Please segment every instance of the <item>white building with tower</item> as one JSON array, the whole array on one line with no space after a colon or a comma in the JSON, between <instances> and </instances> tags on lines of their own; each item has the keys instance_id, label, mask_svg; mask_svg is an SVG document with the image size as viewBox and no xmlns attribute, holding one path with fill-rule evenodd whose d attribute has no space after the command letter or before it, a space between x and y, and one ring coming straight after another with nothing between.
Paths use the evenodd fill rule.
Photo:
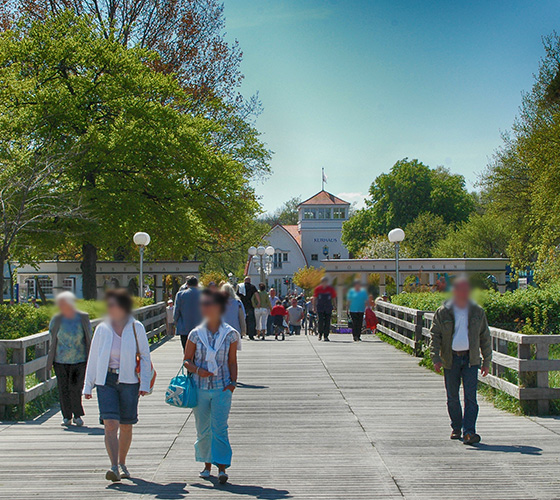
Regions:
<instances>
[{"instance_id":1,"label":"white building with tower","mask_svg":"<svg viewBox=\"0 0 560 500\"><path fill-rule=\"evenodd\" d=\"M322 260L346 259L350 256L341 239L343 223L348 219L350 205L351 204L322 189L319 193L301 203L298 207L298 225L275 225L263 239L267 245L274 247L275 251L272 257L272 265L267 279L269 287L274 287L281 294L285 294L288 290L293 288L291 281L293 274L300 268L306 266L323 267ZM258 284L260 280L260 275L258 267L253 259L248 259L246 267L246 275L250 276L254 284Z\"/></svg>"}]
</instances>

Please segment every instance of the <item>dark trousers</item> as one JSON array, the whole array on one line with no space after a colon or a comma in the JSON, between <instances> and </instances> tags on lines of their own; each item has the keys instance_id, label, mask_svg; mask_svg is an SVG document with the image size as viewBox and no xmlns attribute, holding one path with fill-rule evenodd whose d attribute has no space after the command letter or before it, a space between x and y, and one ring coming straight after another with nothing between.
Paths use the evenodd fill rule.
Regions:
<instances>
[{"instance_id":1,"label":"dark trousers","mask_svg":"<svg viewBox=\"0 0 560 500\"><path fill-rule=\"evenodd\" d=\"M269 314L267 318L267 335L272 335L274 330L273 316Z\"/></svg>"},{"instance_id":2,"label":"dark trousers","mask_svg":"<svg viewBox=\"0 0 560 500\"><path fill-rule=\"evenodd\" d=\"M255 316L254 309L247 309L246 312L246 323L247 333L250 339L254 339L254 338L256 334L256 320Z\"/></svg>"},{"instance_id":3,"label":"dark trousers","mask_svg":"<svg viewBox=\"0 0 560 500\"><path fill-rule=\"evenodd\" d=\"M66 419L71 419L73 415L76 418L84 415L84 411L82 405L82 391L84 382L86 367L86 362L74 364L66 364L54 363L54 369L57 379L62 416Z\"/></svg>"},{"instance_id":4,"label":"dark trousers","mask_svg":"<svg viewBox=\"0 0 560 500\"><path fill-rule=\"evenodd\" d=\"M352 323L352 332L354 340L360 340L363 323L364 313L362 312L350 312Z\"/></svg>"},{"instance_id":5,"label":"dark trousers","mask_svg":"<svg viewBox=\"0 0 560 500\"><path fill-rule=\"evenodd\" d=\"M478 376L479 365L470 365L468 355L462 356L453 354L453 364L451 369L444 369L445 384L447 395L447 400L448 412L451 419L451 426L454 431L462 431L466 434L474 434L476 431L476 422L478 414L477 394ZM461 381L463 386L465 408L463 413L459 396Z\"/></svg>"},{"instance_id":6,"label":"dark trousers","mask_svg":"<svg viewBox=\"0 0 560 500\"><path fill-rule=\"evenodd\" d=\"M185 350L188 338L188 335L180 335L182 345L183 353Z\"/></svg>"},{"instance_id":7,"label":"dark trousers","mask_svg":"<svg viewBox=\"0 0 560 500\"><path fill-rule=\"evenodd\" d=\"M328 338L330 332L331 322L332 313L328 312L318 312L318 331L319 337Z\"/></svg>"}]
</instances>

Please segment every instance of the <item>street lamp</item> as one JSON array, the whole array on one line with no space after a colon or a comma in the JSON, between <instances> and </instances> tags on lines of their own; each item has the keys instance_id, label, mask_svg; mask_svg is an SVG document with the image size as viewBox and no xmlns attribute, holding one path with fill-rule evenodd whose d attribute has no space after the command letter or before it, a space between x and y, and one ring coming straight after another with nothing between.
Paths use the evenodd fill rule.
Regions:
<instances>
[{"instance_id":1,"label":"street lamp","mask_svg":"<svg viewBox=\"0 0 560 500\"><path fill-rule=\"evenodd\" d=\"M133 240L135 244L139 247L140 259L140 272L139 279L140 293L140 297L144 297L143 271L143 265L144 251L146 246L150 243L151 239L148 233L142 232L138 232L134 234Z\"/></svg>"},{"instance_id":2,"label":"street lamp","mask_svg":"<svg viewBox=\"0 0 560 500\"><path fill-rule=\"evenodd\" d=\"M269 245L266 248L262 245L258 247L251 246L248 250L249 256L251 257L252 261L260 275L260 281L264 283L266 282L266 275L271 273L272 268L272 264L273 256L275 253L275 248Z\"/></svg>"},{"instance_id":3,"label":"street lamp","mask_svg":"<svg viewBox=\"0 0 560 500\"><path fill-rule=\"evenodd\" d=\"M405 238L405 234L403 230L399 228L395 228L388 233L388 238L390 242L395 244L396 278L396 293L398 296L400 287L399 274L399 252L400 244Z\"/></svg>"}]
</instances>

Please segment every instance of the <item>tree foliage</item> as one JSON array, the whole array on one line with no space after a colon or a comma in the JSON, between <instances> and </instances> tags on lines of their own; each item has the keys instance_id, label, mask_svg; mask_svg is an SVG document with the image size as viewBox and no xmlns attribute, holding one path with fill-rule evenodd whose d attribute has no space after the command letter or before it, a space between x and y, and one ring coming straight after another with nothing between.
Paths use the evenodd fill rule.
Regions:
<instances>
[{"instance_id":1,"label":"tree foliage","mask_svg":"<svg viewBox=\"0 0 560 500\"><path fill-rule=\"evenodd\" d=\"M357 258L370 259L395 259L395 244L391 243L385 235L379 235L377 236L373 236L368 242L360 251ZM401 246L399 252L400 258L407 258L410 256L407 248Z\"/></svg>"},{"instance_id":2,"label":"tree foliage","mask_svg":"<svg viewBox=\"0 0 560 500\"><path fill-rule=\"evenodd\" d=\"M325 268L318 268L307 266L305 266L294 273L293 277L293 281L296 285L304 290L306 294L311 293L315 287L316 287L320 284L321 280L325 275Z\"/></svg>"},{"instance_id":3,"label":"tree foliage","mask_svg":"<svg viewBox=\"0 0 560 500\"><path fill-rule=\"evenodd\" d=\"M497 216L509 227L508 251L515 265L522 266L537 260L542 266L549 257L550 249L560 244L560 171L557 167L560 163L560 101L559 97L560 81L560 37L555 33L543 38L545 55L541 61L532 89L523 96L519 113L510 132L504 135L502 147L496 152L483 177L482 184Z\"/></svg>"},{"instance_id":4,"label":"tree foliage","mask_svg":"<svg viewBox=\"0 0 560 500\"><path fill-rule=\"evenodd\" d=\"M375 235L385 235L395 227L405 227L423 213L429 213L442 218L445 224L456 223L466 220L475 207L475 198L466 190L463 176L451 173L443 167L433 169L417 160L406 158L397 162L388 173L382 174L375 179L369 190L370 197L366 201L366 208L357 211L351 219L344 224L342 239L352 253L356 253Z\"/></svg>"},{"instance_id":5,"label":"tree foliage","mask_svg":"<svg viewBox=\"0 0 560 500\"><path fill-rule=\"evenodd\" d=\"M301 197L297 196L291 198L285 202L273 212L265 215L261 220L272 226L277 224L286 225L294 225L298 223L298 206L302 203Z\"/></svg>"},{"instance_id":6,"label":"tree foliage","mask_svg":"<svg viewBox=\"0 0 560 500\"><path fill-rule=\"evenodd\" d=\"M408 224L405 228L405 239L403 243L411 258L429 258L433 256L433 250L436 244L447 236L449 229L442 216L433 214L429 212L426 212L421 214L413 221Z\"/></svg>"},{"instance_id":7,"label":"tree foliage","mask_svg":"<svg viewBox=\"0 0 560 500\"><path fill-rule=\"evenodd\" d=\"M433 250L433 257L440 257L461 258L465 256L469 258L493 258L506 257L508 244L509 232L507 225L500 218L489 212L482 215L478 214L472 214L468 221L461 223L455 231L450 231L446 238L439 241Z\"/></svg>"},{"instance_id":8,"label":"tree foliage","mask_svg":"<svg viewBox=\"0 0 560 500\"><path fill-rule=\"evenodd\" d=\"M144 49L128 49L87 18L65 12L56 16L48 16L41 22L23 22L0 37L0 77L4 83L0 101L0 115L16 120L22 134L33 138L35 148L46 144L67 159L60 185L64 191L81 197L89 219L64 225L56 221L68 237L69 244L83 251L84 292L95 296L95 262L98 248L106 251L131 247L131 235L140 230L150 232L153 242L148 248L148 258L181 258L204 252L227 251L238 244L237 240L260 207L249 183L250 175L245 164L215 147L215 134L222 130L223 122L192 116L182 110L189 105L191 97L172 76L153 70L150 66L156 55Z\"/></svg>"}]
</instances>

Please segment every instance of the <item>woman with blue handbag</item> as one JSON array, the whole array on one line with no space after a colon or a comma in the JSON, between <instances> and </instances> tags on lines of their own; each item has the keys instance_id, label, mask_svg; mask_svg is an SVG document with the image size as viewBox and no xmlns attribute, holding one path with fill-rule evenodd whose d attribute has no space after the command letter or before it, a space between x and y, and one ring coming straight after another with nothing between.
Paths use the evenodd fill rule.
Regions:
<instances>
[{"instance_id":1,"label":"woman with blue handbag","mask_svg":"<svg viewBox=\"0 0 560 500\"><path fill-rule=\"evenodd\" d=\"M195 449L196 460L206 465L200 474L201 478L210 478L212 464L217 466L219 472L218 481L223 484L229 479L226 470L231 464L232 451L228 434L228 421L232 400L232 395L236 387L238 371L237 356L238 332L222 320L228 298L223 292L206 289L201 292L200 307L204 322L190 333L185 349L184 366L193 376L197 391L197 403L193 410L196 422L197 434Z\"/></svg>"}]
</instances>

